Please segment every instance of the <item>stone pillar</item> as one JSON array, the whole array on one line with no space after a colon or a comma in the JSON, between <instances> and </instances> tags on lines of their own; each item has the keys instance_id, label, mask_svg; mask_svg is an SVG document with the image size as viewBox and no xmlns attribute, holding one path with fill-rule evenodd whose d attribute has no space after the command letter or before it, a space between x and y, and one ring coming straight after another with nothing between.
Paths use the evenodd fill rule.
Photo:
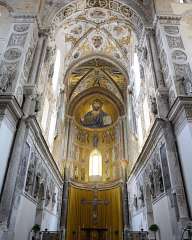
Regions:
<instances>
[{"instance_id":1,"label":"stone pillar","mask_svg":"<svg viewBox=\"0 0 192 240\"><path fill-rule=\"evenodd\" d=\"M3 191L1 195L0 208L0 233L2 228L3 230L4 228L3 234L0 234L0 238L2 236L1 240L12 240L13 238L15 223L15 218L14 214L16 214L14 207L16 200L18 205L19 203L19 197L16 193L15 191L19 168L20 168L22 151L23 147L23 144L25 140L27 127L26 124L26 117L30 114L32 110L31 108L31 104L33 101L33 97L31 97L32 94L30 91L31 95L26 95L26 99L23 107L24 113L23 117L20 120L17 126L17 130L14 139L12 150L9 157L9 164L7 168L6 179L5 177ZM19 112L21 113L21 109Z\"/></svg>"},{"instance_id":2,"label":"stone pillar","mask_svg":"<svg viewBox=\"0 0 192 240\"><path fill-rule=\"evenodd\" d=\"M122 200L123 208L122 206L123 211L123 215L124 231L124 240L128 240L128 236L129 220L129 216L128 199L127 182L127 173L128 161L126 160L122 160L121 163L121 165L123 173L122 180L123 180L122 187L122 198L123 202Z\"/></svg>"},{"instance_id":3,"label":"stone pillar","mask_svg":"<svg viewBox=\"0 0 192 240\"><path fill-rule=\"evenodd\" d=\"M129 222L129 215L128 200L127 182L124 182L122 186L122 191L123 207L123 212L124 228L124 240L128 240L128 236Z\"/></svg>"},{"instance_id":4,"label":"stone pillar","mask_svg":"<svg viewBox=\"0 0 192 240\"><path fill-rule=\"evenodd\" d=\"M167 115L169 106L168 105L168 91L165 85L162 72L161 66L158 54L156 41L154 29L148 29L147 32L146 37L148 48L151 64L154 77L155 81L156 95L156 100L157 104L158 114L160 118L165 118Z\"/></svg>"},{"instance_id":5,"label":"stone pillar","mask_svg":"<svg viewBox=\"0 0 192 240\"><path fill-rule=\"evenodd\" d=\"M127 122L127 118L125 115L122 119L122 126L123 142L125 144L120 145L123 147L124 145L123 153L124 151L124 159L128 159L128 135Z\"/></svg>"},{"instance_id":6,"label":"stone pillar","mask_svg":"<svg viewBox=\"0 0 192 240\"><path fill-rule=\"evenodd\" d=\"M63 233L62 238L64 240L66 238L67 224L67 216L68 200L68 195L69 187L69 183L66 179L64 182L63 189L62 205L61 212L61 217L60 226Z\"/></svg>"},{"instance_id":7,"label":"stone pillar","mask_svg":"<svg viewBox=\"0 0 192 240\"><path fill-rule=\"evenodd\" d=\"M9 163L9 157L14 139L14 137L17 127L18 122L22 115L22 112L16 100L13 96L5 95L1 95L0 98L0 147L3 151L0 155L0 167L1 171L0 178L0 200L2 197L3 191L4 179L6 176L6 170Z\"/></svg>"},{"instance_id":8,"label":"stone pillar","mask_svg":"<svg viewBox=\"0 0 192 240\"><path fill-rule=\"evenodd\" d=\"M177 232L176 237L176 239L180 240L180 235L179 235L184 227L188 224L189 220L189 215L186 197L183 182L178 154L175 142L175 139L172 127L170 122L166 121L167 122L163 122L163 131L166 145L168 161L169 170L171 185L171 190L172 200L174 204L175 213L177 217L178 227L178 229L174 230Z\"/></svg>"}]
</instances>

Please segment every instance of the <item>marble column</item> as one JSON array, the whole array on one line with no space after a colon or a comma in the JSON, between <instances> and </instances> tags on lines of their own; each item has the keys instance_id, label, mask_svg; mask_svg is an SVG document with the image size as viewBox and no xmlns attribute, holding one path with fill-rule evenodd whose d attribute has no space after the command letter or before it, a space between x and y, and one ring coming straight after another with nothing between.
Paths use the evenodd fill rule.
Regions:
<instances>
[{"instance_id":1,"label":"marble column","mask_svg":"<svg viewBox=\"0 0 192 240\"><path fill-rule=\"evenodd\" d=\"M128 236L129 224L129 215L128 200L127 182L124 182L122 186L122 191L123 207L123 214L124 230L124 240L128 240Z\"/></svg>"},{"instance_id":2,"label":"marble column","mask_svg":"<svg viewBox=\"0 0 192 240\"><path fill-rule=\"evenodd\" d=\"M155 33L153 29L147 29L146 33L146 37L148 48L150 59L152 68L153 76L154 74L156 93L156 98L157 104L158 114L160 118L165 118L167 115L169 107L168 102L168 90L165 86L160 61L158 54L157 46L156 41Z\"/></svg>"},{"instance_id":3,"label":"marble column","mask_svg":"<svg viewBox=\"0 0 192 240\"><path fill-rule=\"evenodd\" d=\"M65 179L63 187L62 205L61 211L61 215L60 226L63 233L62 238L64 240L66 236L67 226L67 213L68 199L69 183L67 180L68 179Z\"/></svg>"}]
</instances>

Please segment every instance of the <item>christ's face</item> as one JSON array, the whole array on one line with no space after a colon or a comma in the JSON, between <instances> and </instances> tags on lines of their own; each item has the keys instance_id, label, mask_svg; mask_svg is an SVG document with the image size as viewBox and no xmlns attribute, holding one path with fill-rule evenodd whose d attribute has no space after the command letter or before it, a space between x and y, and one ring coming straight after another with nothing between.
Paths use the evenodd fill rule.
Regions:
<instances>
[{"instance_id":1,"label":"christ's face","mask_svg":"<svg viewBox=\"0 0 192 240\"><path fill-rule=\"evenodd\" d=\"M99 111L101 108L101 104L99 102L95 101L94 103L93 101L92 107L94 111Z\"/></svg>"}]
</instances>

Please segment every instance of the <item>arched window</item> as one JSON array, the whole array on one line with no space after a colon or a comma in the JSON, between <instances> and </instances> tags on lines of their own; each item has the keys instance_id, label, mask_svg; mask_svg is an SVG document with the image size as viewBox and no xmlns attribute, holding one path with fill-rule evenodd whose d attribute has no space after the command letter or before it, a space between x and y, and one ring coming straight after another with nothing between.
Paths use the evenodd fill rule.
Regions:
<instances>
[{"instance_id":1,"label":"arched window","mask_svg":"<svg viewBox=\"0 0 192 240\"><path fill-rule=\"evenodd\" d=\"M100 152L96 149L92 151L90 155L89 164L89 176L102 176L102 156Z\"/></svg>"}]
</instances>

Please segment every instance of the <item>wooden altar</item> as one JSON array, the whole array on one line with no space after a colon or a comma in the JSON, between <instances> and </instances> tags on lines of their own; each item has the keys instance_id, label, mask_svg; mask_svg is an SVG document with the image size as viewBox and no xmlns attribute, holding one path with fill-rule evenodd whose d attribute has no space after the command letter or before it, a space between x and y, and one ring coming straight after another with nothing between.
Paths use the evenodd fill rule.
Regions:
<instances>
[{"instance_id":1,"label":"wooden altar","mask_svg":"<svg viewBox=\"0 0 192 240\"><path fill-rule=\"evenodd\" d=\"M81 231L85 232L86 237L85 238L84 240L107 240L107 235L108 229L106 228L81 228Z\"/></svg>"},{"instance_id":2,"label":"wooden altar","mask_svg":"<svg viewBox=\"0 0 192 240\"><path fill-rule=\"evenodd\" d=\"M69 197L67 217L67 223L66 240L122 240L123 223L122 220L122 209L121 188L118 186L111 189L97 190L99 189L81 189L71 186L69 192Z\"/></svg>"}]
</instances>

